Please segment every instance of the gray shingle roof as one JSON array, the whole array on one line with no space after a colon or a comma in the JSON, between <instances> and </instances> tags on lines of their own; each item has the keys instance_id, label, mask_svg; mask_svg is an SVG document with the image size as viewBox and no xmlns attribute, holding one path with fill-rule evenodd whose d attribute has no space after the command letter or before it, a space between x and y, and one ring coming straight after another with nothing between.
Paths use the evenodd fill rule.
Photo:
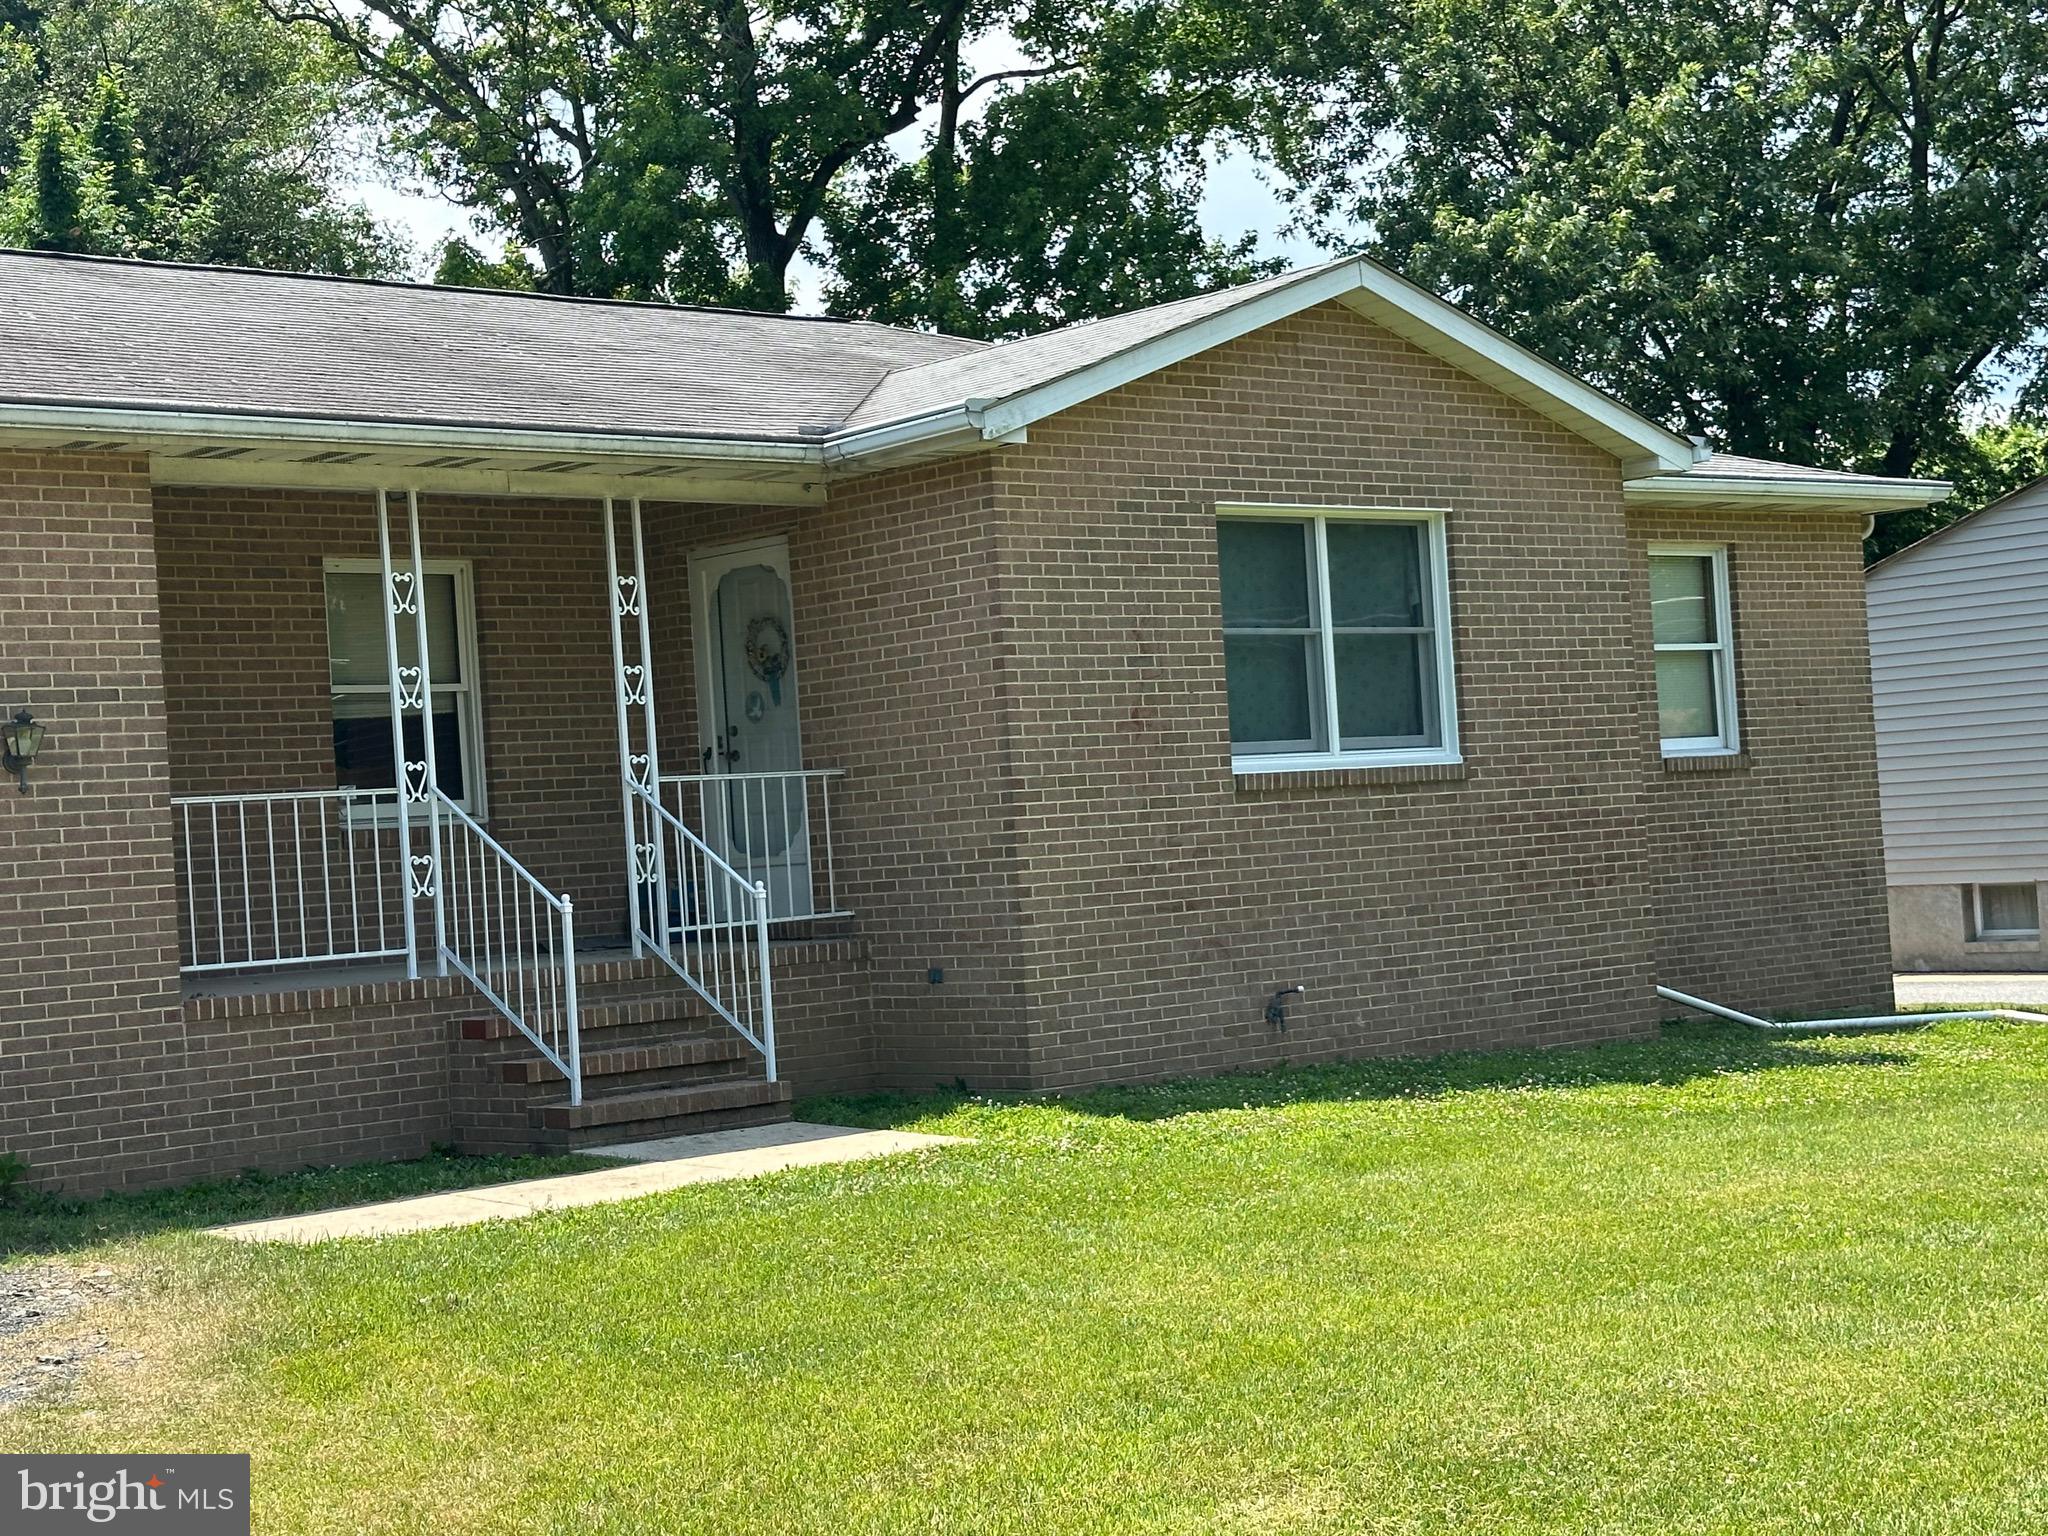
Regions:
<instances>
[{"instance_id":1,"label":"gray shingle roof","mask_svg":"<svg viewBox=\"0 0 2048 1536\"><path fill-rule=\"evenodd\" d=\"M1707 478L1731 478L1751 480L1825 480L1834 479L1861 483L1870 477L1838 470L1812 468L1728 453L1714 452L1685 471L1686 475Z\"/></svg>"},{"instance_id":2,"label":"gray shingle roof","mask_svg":"<svg viewBox=\"0 0 2048 1536\"><path fill-rule=\"evenodd\" d=\"M298 275L0 252L0 400L584 432L803 441L836 428L892 369L986 350L981 343L857 322L303 277Z\"/></svg>"},{"instance_id":3,"label":"gray shingle roof","mask_svg":"<svg viewBox=\"0 0 2048 1536\"><path fill-rule=\"evenodd\" d=\"M1018 397L1346 264L1354 257L998 345L860 322L27 253L0 250L0 404L142 409L324 421L798 444ZM1714 453L1654 483L1698 487L1824 482L1870 489L1921 485Z\"/></svg>"},{"instance_id":4,"label":"gray shingle roof","mask_svg":"<svg viewBox=\"0 0 2048 1536\"><path fill-rule=\"evenodd\" d=\"M1287 272L1248 284L1088 322L903 369L888 375L851 415L846 426L857 429L913 417L971 400L1010 398L1117 355L1137 345L1214 316L1352 259L1347 257L1315 267Z\"/></svg>"}]
</instances>

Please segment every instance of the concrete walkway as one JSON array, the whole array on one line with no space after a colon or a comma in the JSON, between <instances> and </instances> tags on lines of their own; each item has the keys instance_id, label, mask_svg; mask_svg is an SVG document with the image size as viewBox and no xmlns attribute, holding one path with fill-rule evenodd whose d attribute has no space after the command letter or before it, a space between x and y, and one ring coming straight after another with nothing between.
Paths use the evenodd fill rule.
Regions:
<instances>
[{"instance_id":1,"label":"concrete walkway","mask_svg":"<svg viewBox=\"0 0 2048 1536\"><path fill-rule=\"evenodd\" d=\"M211 1228L213 1234L239 1241L306 1243L345 1237L374 1237L465 1225L638 1197L695 1184L741 1179L793 1167L843 1163L962 1142L963 1138L803 1123L785 1123L591 1149L589 1155L622 1161L625 1166Z\"/></svg>"},{"instance_id":2,"label":"concrete walkway","mask_svg":"<svg viewBox=\"0 0 2048 1536\"><path fill-rule=\"evenodd\" d=\"M2033 1008L2048 1008L2048 972L2025 973L1900 973L1895 976L1896 1005L1902 1007L1950 1003L1966 1007L1990 1004L2010 1004Z\"/></svg>"}]
</instances>

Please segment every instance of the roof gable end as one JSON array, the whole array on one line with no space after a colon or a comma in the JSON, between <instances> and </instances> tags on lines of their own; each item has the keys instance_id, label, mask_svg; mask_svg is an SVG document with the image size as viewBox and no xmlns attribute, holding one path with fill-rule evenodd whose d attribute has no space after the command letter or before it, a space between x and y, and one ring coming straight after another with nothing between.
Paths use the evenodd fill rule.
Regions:
<instances>
[{"instance_id":1,"label":"roof gable end","mask_svg":"<svg viewBox=\"0 0 2048 1536\"><path fill-rule=\"evenodd\" d=\"M937 443L1010 439L1047 417L1321 304L1336 301L1612 453L1629 476L1685 470L1699 457L1691 443L1380 265L1360 256L1129 314L1072 326L964 356L893 370L825 443L828 460L851 462L902 458Z\"/></svg>"}]
</instances>

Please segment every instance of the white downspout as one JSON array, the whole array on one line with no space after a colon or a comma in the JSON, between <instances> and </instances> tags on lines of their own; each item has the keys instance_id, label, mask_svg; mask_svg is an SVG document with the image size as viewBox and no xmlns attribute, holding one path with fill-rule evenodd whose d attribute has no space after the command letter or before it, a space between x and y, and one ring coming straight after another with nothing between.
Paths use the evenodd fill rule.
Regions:
<instances>
[{"instance_id":1,"label":"white downspout","mask_svg":"<svg viewBox=\"0 0 2048 1536\"><path fill-rule=\"evenodd\" d=\"M1773 1031L1897 1028L1960 1020L1995 1020L2048 1024L2048 1015L2012 1009L1990 1009L1796 1021L1772 1021L1748 1014L1658 985L1655 989L1658 996L1694 1009L1754 1028Z\"/></svg>"}]
</instances>

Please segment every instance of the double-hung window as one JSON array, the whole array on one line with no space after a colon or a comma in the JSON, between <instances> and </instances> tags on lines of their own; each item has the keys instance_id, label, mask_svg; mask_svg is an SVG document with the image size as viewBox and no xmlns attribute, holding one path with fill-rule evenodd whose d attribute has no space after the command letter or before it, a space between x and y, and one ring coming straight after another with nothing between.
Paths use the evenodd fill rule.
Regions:
<instances>
[{"instance_id":1,"label":"double-hung window","mask_svg":"<svg viewBox=\"0 0 2048 1536\"><path fill-rule=\"evenodd\" d=\"M1740 750L1726 547L1657 545L1648 551L1655 670L1661 742L1665 756L1732 754Z\"/></svg>"},{"instance_id":2,"label":"double-hung window","mask_svg":"<svg viewBox=\"0 0 2048 1536\"><path fill-rule=\"evenodd\" d=\"M324 566L336 784L341 787L388 789L395 787L382 573L376 561L329 559ZM476 680L475 620L471 569L467 561L426 561L422 586L430 661L431 705L438 781L442 790L474 816L482 817L482 746ZM400 667L417 665L418 650L414 615L395 620ZM404 721L406 760L420 762L424 749L420 716L409 712Z\"/></svg>"},{"instance_id":3,"label":"double-hung window","mask_svg":"<svg viewBox=\"0 0 2048 1536\"><path fill-rule=\"evenodd\" d=\"M1239 772L1458 761L1443 515L1438 513L1228 507L1219 509L1217 535L1232 754Z\"/></svg>"}]
</instances>

